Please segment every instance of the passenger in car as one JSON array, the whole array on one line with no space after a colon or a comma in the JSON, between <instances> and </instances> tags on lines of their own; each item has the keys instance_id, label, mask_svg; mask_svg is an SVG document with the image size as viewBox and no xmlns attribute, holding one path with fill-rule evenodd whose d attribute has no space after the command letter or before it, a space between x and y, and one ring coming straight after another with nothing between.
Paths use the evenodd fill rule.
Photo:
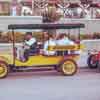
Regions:
<instances>
[{"instance_id":1,"label":"passenger in car","mask_svg":"<svg viewBox=\"0 0 100 100\"><path fill-rule=\"evenodd\" d=\"M71 40L67 38L69 37L65 34L60 34L58 37L57 41L56 42L58 46L65 46L70 45L74 45L74 42ZM67 51L68 50L64 51L57 51L57 55L66 55L69 54L67 53L71 51Z\"/></svg>"},{"instance_id":2,"label":"passenger in car","mask_svg":"<svg viewBox=\"0 0 100 100\"><path fill-rule=\"evenodd\" d=\"M75 43L71 40L67 38L69 37L65 34L60 34L57 41L57 45L73 45Z\"/></svg>"},{"instance_id":3,"label":"passenger in car","mask_svg":"<svg viewBox=\"0 0 100 100\"><path fill-rule=\"evenodd\" d=\"M43 54L46 55L55 55L56 51L49 51L48 48L50 46L56 46L56 40L54 39L54 35L52 34L44 34L44 37L47 38L44 43L43 50Z\"/></svg>"}]
</instances>

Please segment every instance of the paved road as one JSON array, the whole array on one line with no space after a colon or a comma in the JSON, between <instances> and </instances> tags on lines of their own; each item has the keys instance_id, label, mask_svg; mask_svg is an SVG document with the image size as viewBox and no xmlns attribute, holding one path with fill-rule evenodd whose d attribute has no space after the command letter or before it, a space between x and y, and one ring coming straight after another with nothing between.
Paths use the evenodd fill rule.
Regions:
<instances>
[{"instance_id":1,"label":"paved road","mask_svg":"<svg viewBox=\"0 0 100 100\"><path fill-rule=\"evenodd\" d=\"M47 72L43 72L27 73L16 73L11 74L5 79L0 80L0 100L100 100L100 72L97 70L81 69L76 75L69 77L62 76L58 73L54 71Z\"/></svg>"}]
</instances>

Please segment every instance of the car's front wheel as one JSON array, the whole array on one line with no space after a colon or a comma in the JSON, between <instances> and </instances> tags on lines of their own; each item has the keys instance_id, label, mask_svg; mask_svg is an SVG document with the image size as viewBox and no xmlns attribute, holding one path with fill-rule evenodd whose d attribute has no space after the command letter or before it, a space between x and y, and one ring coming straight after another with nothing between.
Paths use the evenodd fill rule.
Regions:
<instances>
[{"instance_id":1,"label":"car's front wheel","mask_svg":"<svg viewBox=\"0 0 100 100\"><path fill-rule=\"evenodd\" d=\"M8 67L6 63L1 61L0 62L0 78L3 78L7 76L8 74Z\"/></svg>"}]
</instances>

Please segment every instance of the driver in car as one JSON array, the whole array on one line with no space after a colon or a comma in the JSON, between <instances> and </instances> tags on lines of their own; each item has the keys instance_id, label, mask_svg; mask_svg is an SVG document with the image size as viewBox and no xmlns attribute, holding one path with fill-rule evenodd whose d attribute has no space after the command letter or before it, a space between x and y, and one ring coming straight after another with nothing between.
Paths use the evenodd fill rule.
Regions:
<instances>
[{"instance_id":1,"label":"driver in car","mask_svg":"<svg viewBox=\"0 0 100 100\"><path fill-rule=\"evenodd\" d=\"M21 60L22 61L26 61L28 58L30 52L31 52L35 53L36 43L36 39L33 37L31 32L27 32L25 36L25 39L22 47L21 48L17 48L17 59Z\"/></svg>"}]
</instances>

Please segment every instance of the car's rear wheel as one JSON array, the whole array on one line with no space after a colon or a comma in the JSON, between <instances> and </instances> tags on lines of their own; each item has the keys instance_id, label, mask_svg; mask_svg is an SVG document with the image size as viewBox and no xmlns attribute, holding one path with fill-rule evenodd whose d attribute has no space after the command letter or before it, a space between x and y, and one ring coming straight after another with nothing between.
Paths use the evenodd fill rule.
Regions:
<instances>
[{"instance_id":1,"label":"car's rear wheel","mask_svg":"<svg viewBox=\"0 0 100 100\"><path fill-rule=\"evenodd\" d=\"M6 63L1 61L0 62L0 78L3 78L7 76L8 74L8 67Z\"/></svg>"},{"instance_id":2,"label":"car's rear wheel","mask_svg":"<svg viewBox=\"0 0 100 100\"><path fill-rule=\"evenodd\" d=\"M75 61L71 59L68 59L64 61L60 64L60 68L63 75L69 76L74 75L77 71L77 65Z\"/></svg>"},{"instance_id":3,"label":"car's rear wheel","mask_svg":"<svg viewBox=\"0 0 100 100\"><path fill-rule=\"evenodd\" d=\"M98 62L95 57L95 55L90 55L88 58L87 63L89 68L94 69L98 67Z\"/></svg>"}]
</instances>

